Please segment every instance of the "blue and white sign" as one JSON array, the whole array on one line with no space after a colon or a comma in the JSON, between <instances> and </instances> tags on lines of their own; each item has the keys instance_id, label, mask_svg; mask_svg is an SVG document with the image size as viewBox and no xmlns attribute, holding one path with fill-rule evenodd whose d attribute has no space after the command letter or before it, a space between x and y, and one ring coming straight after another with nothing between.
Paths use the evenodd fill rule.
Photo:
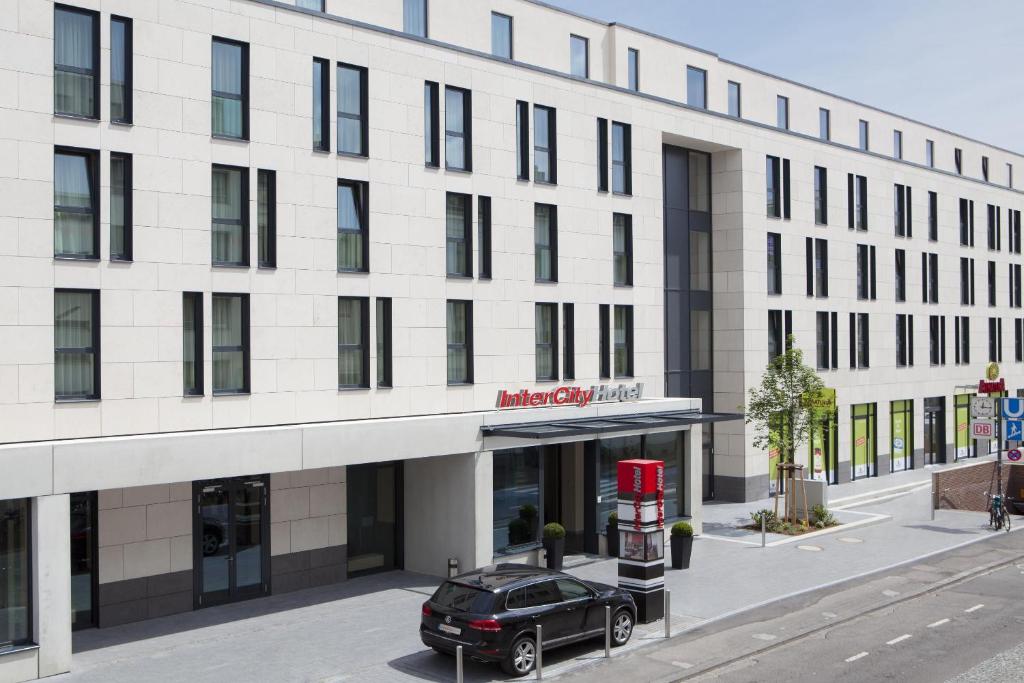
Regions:
<instances>
[{"instance_id":1,"label":"blue and white sign","mask_svg":"<svg viewBox=\"0 0 1024 683\"><path fill-rule=\"evenodd\" d=\"M1024 440L1024 421L1018 420L1005 420L1003 423L1004 440L1009 441L1020 441Z\"/></svg>"},{"instance_id":2,"label":"blue and white sign","mask_svg":"<svg viewBox=\"0 0 1024 683\"><path fill-rule=\"evenodd\" d=\"M1024 419L1024 398L1002 398L1001 403L1002 417L1009 420L1019 420Z\"/></svg>"}]
</instances>

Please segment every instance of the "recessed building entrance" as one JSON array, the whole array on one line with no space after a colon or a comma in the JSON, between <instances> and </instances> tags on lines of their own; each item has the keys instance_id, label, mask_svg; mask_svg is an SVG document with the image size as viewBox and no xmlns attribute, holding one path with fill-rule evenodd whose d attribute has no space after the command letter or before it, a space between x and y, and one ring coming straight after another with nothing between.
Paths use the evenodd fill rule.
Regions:
<instances>
[{"instance_id":1,"label":"recessed building entrance","mask_svg":"<svg viewBox=\"0 0 1024 683\"><path fill-rule=\"evenodd\" d=\"M348 573L349 577L403 568L402 555L401 518L402 462L387 462L347 467L347 532L348 542L347 553Z\"/></svg>"},{"instance_id":2,"label":"recessed building entrance","mask_svg":"<svg viewBox=\"0 0 1024 683\"><path fill-rule=\"evenodd\" d=\"M931 397L924 400L924 450L923 455L925 466L946 462L945 449L945 397Z\"/></svg>"}]
</instances>

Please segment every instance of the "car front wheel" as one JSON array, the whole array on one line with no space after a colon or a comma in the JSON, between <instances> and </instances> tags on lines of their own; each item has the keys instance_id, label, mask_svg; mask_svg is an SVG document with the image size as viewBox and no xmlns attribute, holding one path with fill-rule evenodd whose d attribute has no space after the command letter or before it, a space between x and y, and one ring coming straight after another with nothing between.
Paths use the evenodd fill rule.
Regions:
<instances>
[{"instance_id":1,"label":"car front wheel","mask_svg":"<svg viewBox=\"0 0 1024 683\"><path fill-rule=\"evenodd\" d=\"M534 669L536 661L536 647L534 639L528 636L520 636L514 643L508 655L501 665L503 670L506 674L518 677L524 676Z\"/></svg>"},{"instance_id":2,"label":"car front wheel","mask_svg":"<svg viewBox=\"0 0 1024 683\"><path fill-rule=\"evenodd\" d=\"M612 621L612 639L613 643L616 647L625 645L630 639L633 629L633 618L630 612L626 609L622 609L616 613Z\"/></svg>"}]
</instances>

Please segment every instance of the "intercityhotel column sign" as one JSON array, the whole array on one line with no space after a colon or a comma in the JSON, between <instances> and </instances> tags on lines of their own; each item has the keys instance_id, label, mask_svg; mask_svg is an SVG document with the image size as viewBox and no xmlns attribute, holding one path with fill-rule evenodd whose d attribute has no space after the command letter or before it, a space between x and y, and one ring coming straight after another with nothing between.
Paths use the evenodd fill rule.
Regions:
<instances>
[{"instance_id":1,"label":"intercityhotel column sign","mask_svg":"<svg viewBox=\"0 0 1024 683\"><path fill-rule=\"evenodd\" d=\"M620 461L617 465L618 501L617 507L620 548L618 567L619 587L627 590L634 598L637 608L637 620L641 623L649 623L664 617L664 462L660 460L633 459Z\"/></svg>"},{"instance_id":2,"label":"intercityhotel column sign","mask_svg":"<svg viewBox=\"0 0 1024 683\"><path fill-rule=\"evenodd\" d=\"M594 385L587 389L576 386L560 386L550 390L532 391L526 388L514 391L498 390L496 408L501 409L556 406L574 406L582 408L593 403L601 403L631 401L637 401L642 398L644 383L639 383L632 385Z\"/></svg>"}]
</instances>

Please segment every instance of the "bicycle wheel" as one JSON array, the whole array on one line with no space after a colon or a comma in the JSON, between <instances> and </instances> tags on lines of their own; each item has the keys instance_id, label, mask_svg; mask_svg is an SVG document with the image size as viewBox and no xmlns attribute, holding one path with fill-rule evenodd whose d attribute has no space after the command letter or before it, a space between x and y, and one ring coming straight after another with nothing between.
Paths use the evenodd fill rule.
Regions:
<instances>
[{"instance_id":1,"label":"bicycle wheel","mask_svg":"<svg viewBox=\"0 0 1024 683\"><path fill-rule=\"evenodd\" d=\"M1005 525L1005 529L1008 534L1011 529L1011 518L1008 512L1004 512Z\"/></svg>"}]
</instances>

